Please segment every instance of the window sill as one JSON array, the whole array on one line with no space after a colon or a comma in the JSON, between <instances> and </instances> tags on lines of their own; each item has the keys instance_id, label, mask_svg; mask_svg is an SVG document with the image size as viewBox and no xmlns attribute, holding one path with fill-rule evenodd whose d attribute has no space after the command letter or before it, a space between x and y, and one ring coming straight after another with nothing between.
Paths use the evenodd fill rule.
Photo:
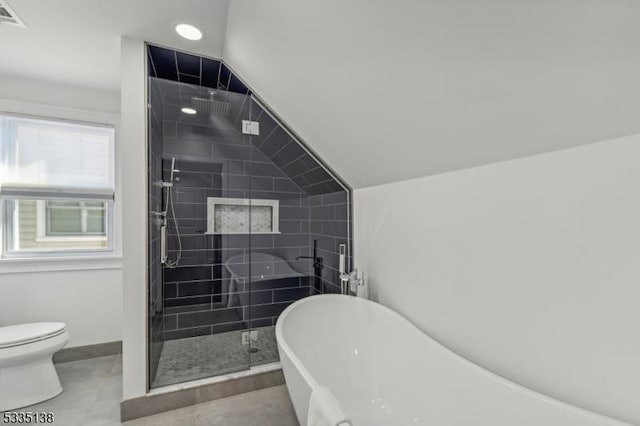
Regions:
<instances>
[{"instance_id":1,"label":"window sill","mask_svg":"<svg viewBox=\"0 0 640 426\"><path fill-rule=\"evenodd\" d=\"M106 237L78 236L80 237L58 236L37 236L34 240L38 243L49 243L53 242L64 243L75 243L98 242L106 242L108 241Z\"/></svg>"},{"instance_id":2,"label":"window sill","mask_svg":"<svg viewBox=\"0 0 640 426\"><path fill-rule=\"evenodd\" d=\"M87 256L65 257L15 258L6 258L0 259L0 274L39 272L64 271L100 270L113 269L122 269L122 256Z\"/></svg>"}]
</instances>

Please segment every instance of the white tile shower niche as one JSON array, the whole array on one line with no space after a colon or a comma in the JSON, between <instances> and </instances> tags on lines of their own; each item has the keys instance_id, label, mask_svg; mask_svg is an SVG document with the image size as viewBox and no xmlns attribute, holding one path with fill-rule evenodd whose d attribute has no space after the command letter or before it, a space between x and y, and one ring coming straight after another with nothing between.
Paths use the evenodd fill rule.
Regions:
<instances>
[{"instance_id":1,"label":"white tile shower niche","mask_svg":"<svg viewBox=\"0 0 640 426\"><path fill-rule=\"evenodd\" d=\"M279 233L279 201L266 199L252 199L209 197L207 199L207 234L274 234Z\"/></svg>"}]
</instances>

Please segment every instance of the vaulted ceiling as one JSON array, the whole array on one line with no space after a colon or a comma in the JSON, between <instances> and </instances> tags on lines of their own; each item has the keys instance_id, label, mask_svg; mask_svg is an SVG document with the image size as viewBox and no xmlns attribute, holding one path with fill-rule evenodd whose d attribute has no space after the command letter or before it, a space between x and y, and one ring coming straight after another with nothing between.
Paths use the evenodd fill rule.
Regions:
<instances>
[{"instance_id":1,"label":"vaulted ceiling","mask_svg":"<svg viewBox=\"0 0 640 426\"><path fill-rule=\"evenodd\" d=\"M25 77L33 79L115 91L120 91L120 38L124 35L184 50L194 50L203 55L221 57L225 31L229 0L182 0L178 2L166 0L68 0L52 1L30 0L6 0L28 27L22 28L0 24L0 74ZM180 38L173 29L175 25L182 22L191 23L203 30L205 36L201 41L193 42Z\"/></svg>"},{"instance_id":2,"label":"vaulted ceiling","mask_svg":"<svg viewBox=\"0 0 640 426\"><path fill-rule=\"evenodd\" d=\"M286 121L353 187L362 187L466 168L580 145L640 132L640 0L460 0L392 1L377 0L269 1L231 0L223 58Z\"/></svg>"},{"instance_id":3,"label":"vaulted ceiling","mask_svg":"<svg viewBox=\"0 0 640 426\"><path fill-rule=\"evenodd\" d=\"M116 91L119 87L119 40L122 34L182 50L222 59L341 176L354 187L363 187L476 166L599 141L640 131L640 0L479 0L435 0L394 2L378 0L326 0L313 2L293 0L187 0L173 3L167 0L64 1L8 0L29 28L0 27L0 74ZM189 22L202 28L206 38L194 43L179 38L172 29L177 22Z\"/></svg>"}]
</instances>

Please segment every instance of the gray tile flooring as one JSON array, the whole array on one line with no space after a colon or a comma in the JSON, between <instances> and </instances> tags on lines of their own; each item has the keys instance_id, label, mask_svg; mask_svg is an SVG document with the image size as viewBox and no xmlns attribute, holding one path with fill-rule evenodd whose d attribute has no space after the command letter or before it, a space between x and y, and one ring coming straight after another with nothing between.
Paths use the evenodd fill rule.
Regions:
<instances>
[{"instance_id":1,"label":"gray tile flooring","mask_svg":"<svg viewBox=\"0 0 640 426\"><path fill-rule=\"evenodd\" d=\"M119 406L122 395L122 367L120 355L109 356L77 361L55 364L63 387L63 393L54 398L39 404L18 410L18 411L47 412L53 412L55 417L55 424L67 426L97 425L104 426L119 425Z\"/></svg>"},{"instance_id":2,"label":"gray tile flooring","mask_svg":"<svg viewBox=\"0 0 640 426\"><path fill-rule=\"evenodd\" d=\"M255 329L258 333L258 340L248 345L242 345L242 333L248 330L241 330L222 333L206 336L202 336L166 341L163 346L152 388L214 376L248 369L250 365L255 366L279 361L274 326ZM249 348L255 351L249 352Z\"/></svg>"},{"instance_id":3,"label":"gray tile flooring","mask_svg":"<svg viewBox=\"0 0 640 426\"><path fill-rule=\"evenodd\" d=\"M278 386L208 402L122 423L119 421L120 413L119 405L122 397L122 373L120 356L109 356L85 360L56 364L64 390L59 396L39 404L24 408L18 411L50 411L55 413L55 425L64 426L197 426L211 425L240 426L297 426L298 424L285 386Z\"/></svg>"}]
</instances>

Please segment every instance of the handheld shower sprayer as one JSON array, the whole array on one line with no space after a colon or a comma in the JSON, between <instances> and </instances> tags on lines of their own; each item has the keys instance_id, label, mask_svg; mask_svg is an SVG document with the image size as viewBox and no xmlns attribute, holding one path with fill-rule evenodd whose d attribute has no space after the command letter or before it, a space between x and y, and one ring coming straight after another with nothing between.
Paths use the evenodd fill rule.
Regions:
<instances>
[{"instance_id":1,"label":"handheld shower sprayer","mask_svg":"<svg viewBox=\"0 0 640 426\"><path fill-rule=\"evenodd\" d=\"M175 166L176 160L173 156L171 162L170 178L168 182L162 182L162 187L166 189L164 212L162 212L163 222L164 222L160 228L161 234L160 243L161 241L161 262L169 268L176 268L181 258L182 250L181 240L173 201L173 188L174 182L175 174L181 172ZM169 260L168 257L167 232L167 228L169 224L169 207L171 210L171 215L176 233L178 248L176 258L175 260Z\"/></svg>"},{"instance_id":2,"label":"handheld shower sprayer","mask_svg":"<svg viewBox=\"0 0 640 426\"><path fill-rule=\"evenodd\" d=\"M175 168L175 161L176 161L175 157L172 157L171 168L170 175L170 179L169 181L172 186L174 181L174 176L175 174L180 172L180 170L176 169Z\"/></svg>"}]
</instances>

